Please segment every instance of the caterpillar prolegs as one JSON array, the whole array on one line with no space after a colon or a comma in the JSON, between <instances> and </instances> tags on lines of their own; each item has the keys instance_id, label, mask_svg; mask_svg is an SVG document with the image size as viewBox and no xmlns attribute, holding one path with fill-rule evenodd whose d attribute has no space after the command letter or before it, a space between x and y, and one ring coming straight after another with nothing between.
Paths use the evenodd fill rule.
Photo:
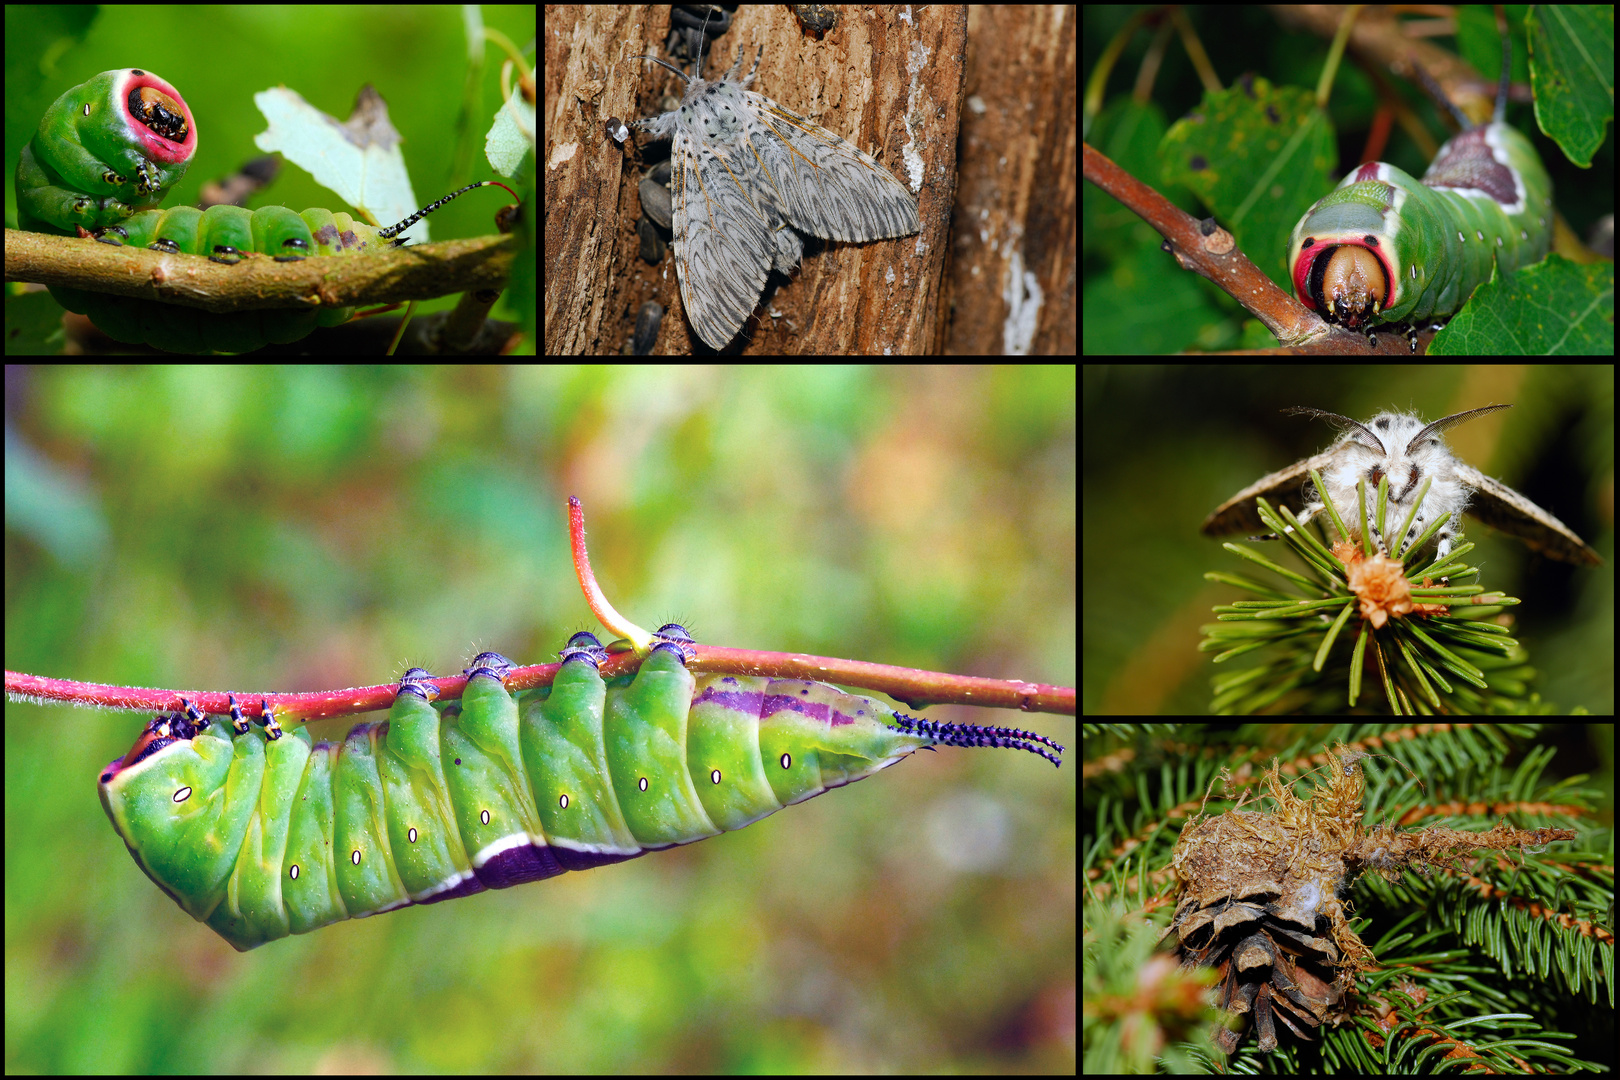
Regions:
<instances>
[{"instance_id":1,"label":"caterpillar prolegs","mask_svg":"<svg viewBox=\"0 0 1620 1080\"><path fill-rule=\"evenodd\" d=\"M484 181L458 189L391 227L375 227L344 213L311 207L300 215L285 207L270 206L251 211L237 206L217 205L203 211L189 206L139 212L117 223L92 230L91 236L111 246L145 248L170 254L205 256L212 262L233 266L263 254L279 262L295 262L312 257L367 254L404 246L397 237L417 221L459 195L496 182ZM64 309L85 315L114 340L183 352L248 352L266 345L297 342L319 327L338 326L352 317L353 307L327 307L293 310L269 309L214 313L141 299L58 285L49 289Z\"/></svg>"},{"instance_id":2,"label":"caterpillar prolegs","mask_svg":"<svg viewBox=\"0 0 1620 1080\"><path fill-rule=\"evenodd\" d=\"M438 689L421 668L406 672L386 722L358 724L341 743L313 742L302 728L283 732L272 714L251 721L233 704L230 723L216 723L193 708L151 721L129 753L104 768L98 785L103 807L139 866L186 911L241 950L343 920L441 901L613 863L744 827L782 808L864 778L927 746L1020 748L1060 764L1061 746L1037 734L1012 729L931 723L817 682L690 673L686 631L670 624L636 674L604 681L597 669L608 654L588 632L571 638L552 686L513 694L503 684L513 665L495 652L474 659L459 707L433 704Z\"/></svg>"}]
</instances>

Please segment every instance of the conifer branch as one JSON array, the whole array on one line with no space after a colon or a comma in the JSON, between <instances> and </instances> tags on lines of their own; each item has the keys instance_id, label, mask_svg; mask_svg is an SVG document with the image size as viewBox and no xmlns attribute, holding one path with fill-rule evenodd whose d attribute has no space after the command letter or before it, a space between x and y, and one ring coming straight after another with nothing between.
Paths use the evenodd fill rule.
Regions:
<instances>
[{"instance_id":1,"label":"conifer branch","mask_svg":"<svg viewBox=\"0 0 1620 1080\"><path fill-rule=\"evenodd\" d=\"M1444 558L1416 554L1450 516L1442 515L1412 544L1381 554L1367 538L1390 528L1387 476L1370 492L1360 483L1362 517L1345 523L1331 503L1314 519L1335 542L1330 550L1285 507L1278 513L1262 498L1257 501L1258 517L1274 534L1250 539L1282 539L1307 563L1309 574L1285 567L1253 546L1224 545L1227 550L1275 574L1284 584L1225 573L1208 573L1206 579L1239 587L1256 598L1221 606L1200 647L1219 665L1243 656L1249 667L1215 675L1213 710L1220 713L1320 713L1337 706L1380 710L1393 716L1435 712L1475 715L1505 715L1531 700L1527 653L1499 618L1522 601L1474 583L1481 572L1463 561L1475 545L1465 541Z\"/></svg>"},{"instance_id":2,"label":"conifer branch","mask_svg":"<svg viewBox=\"0 0 1620 1080\"><path fill-rule=\"evenodd\" d=\"M1132 1071L1120 1045L1107 1049L1109 1024L1130 1024L1137 1046L1160 1039L1150 1070L1171 1064L1195 1068L1406 1073L1432 1071L1441 1060L1461 1060L1488 1071L1569 1070L1607 1060L1608 1051L1584 1040L1603 1029L1602 1012L1613 1007L1611 838L1591 820L1597 796L1574 778L1550 785L1541 776L1555 754L1538 725L1372 725L1284 729L1291 742L1266 745L1278 729L1244 728L1219 746L1206 726L1183 725L1173 734L1131 739L1114 728L1087 726L1087 808L1085 852L1087 1071ZM1205 821L1232 809L1275 811L1261 784L1263 765L1280 756L1279 777L1302 799L1323 781L1323 768L1346 761L1327 751L1342 738L1365 775L1365 811L1358 835L1390 838L1436 830L1487 836L1504 827L1519 841L1535 840L1537 829L1569 832L1575 839L1467 852L1402 873L1365 857L1340 893L1353 929L1374 957L1326 1022L1297 1036L1278 1023L1275 1050L1262 1051L1251 1031L1226 1059L1211 1045L1206 1018L1199 1033L1187 1036L1188 996L1209 971L1166 970L1158 962L1170 949L1142 954L1138 933L1162 934L1176 909L1178 879L1167 870L1184 827L1201 813ZM1140 1013L1121 1015L1118 995L1132 988Z\"/></svg>"}]
</instances>

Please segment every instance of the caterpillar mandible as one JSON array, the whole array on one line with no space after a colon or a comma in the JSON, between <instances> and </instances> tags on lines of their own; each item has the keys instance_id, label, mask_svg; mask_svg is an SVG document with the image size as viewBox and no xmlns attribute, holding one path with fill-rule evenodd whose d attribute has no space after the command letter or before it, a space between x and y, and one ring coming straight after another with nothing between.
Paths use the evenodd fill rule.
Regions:
<instances>
[{"instance_id":1,"label":"caterpillar mandible","mask_svg":"<svg viewBox=\"0 0 1620 1080\"><path fill-rule=\"evenodd\" d=\"M1442 147L1420 182L1393 165L1373 161L1349 172L1337 189L1311 207L1294 228L1286 248L1290 277L1299 301L1329 322L1364 331L1370 344L1376 347L1375 324L1392 323L1407 336L1412 353L1417 349L1416 325L1455 314L1497 267L1504 272L1542 260L1549 250L1552 228L1551 180L1529 139L1503 121L1511 76L1508 60L1512 38L1503 33L1503 68L1492 122L1463 131Z\"/></svg>"},{"instance_id":2,"label":"caterpillar mandible","mask_svg":"<svg viewBox=\"0 0 1620 1080\"><path fill-rule=\"evenodd\" d=\"M194 708L152 720L129 752L103 769L97 788L108 816L142 870L189 913L241 950L344 920L463 896L627 860L744 827L782 808L864 778L927 746L1020 748L1059 764L1062 747L1041 735L1012 729L936 723L906 716L874 700L815 682L690 673L690 636L672 623L655 633L656 646L633 677L604 681L597 668L609 655L589 632L571 637L551 687L512 694L503 683L513 664L495 652L474 659L459 708L433 705L438 690L421 668L406 672L386 722L359 724L341 743L313 742L304 730L282 731L272 714L251 721L233 704L229 724L214 723Z\"/></svg>"},{"instance_id":3,"label":"caterpillar mandible","mask_svg":"<svg viewBox=\"0 0 1620 1080\"><path fill-rule=\"evenodd\" d=\"M452 192L394 225L380 228L341 213L313 208L299 214L278 205L251 211L235 206L155 208L184 175L197 147L198 129L188 105L172 85L142 68L106 71L64 93L47 110L20 159L16 176L20 226L27 230L63 235L88 235L103 243L203 257L232 266L260 254L284 263L310 257L380 251L404 245L398 237L413 224L462 193L497 182L483 181ZM49 291L65 309L86 315L115 340L185 352L250 351L266 344L296 342L320 326L338 325L352 316L353 308L262 310L220 314L54 284Z\"/></svg>"}]
</instances>

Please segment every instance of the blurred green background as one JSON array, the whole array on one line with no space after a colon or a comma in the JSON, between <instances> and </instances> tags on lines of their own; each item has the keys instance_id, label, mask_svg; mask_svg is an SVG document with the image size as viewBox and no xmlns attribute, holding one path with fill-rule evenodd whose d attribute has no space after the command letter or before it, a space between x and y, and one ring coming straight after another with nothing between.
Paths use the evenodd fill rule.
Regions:
<instances>
[{"instance_id":1,"label":"blurred green background","mask_svg":"<svg viewBox=\"0 0 1620 1080\"><path fill-rule=\"evenodd\" d=\"M1218 665L1197 647L1218 606L1253 597L1233 586L1204 580L1211 571L1281 584L1273 574L1221 548L1221 540L1245 544L1243 537L1207 538L1198 531L1207 514L1247 486L1328 446L1337 434L1320 420L1281 415L1283 407L1308 406L1363 420L1387 408L1417 412L1429 420L1498 402L1513 407L1450 429L1445 438L1458 457L1548 508L1609 561L1597 568L1575 567L1536 556L1518 541L1465 517L1465 538L1478 545L1470 558L1483 569L1480 583L1524 601L1510 613L1538 677L1532 688L1560 712L1582 707L1599 716L1614 712L1613 518L1614 508L1614 366L1410 364L1392 365L1088 365L1083 370L1086 429L1083 458L1087 602L1085 682L1080 709L1088 715L1204 715L1210 709L1212 679L1253 665L1245 656ZM1278 543L1257 545L1261 555L1295 568L1303 566Z\"/></svg>"},{"instance_id":2,"label":"blurred green background","mask_svg":"<svg viewBox=\"0 0 1620 1080\"><path fill-rule=\"evenodd\" d=\"M1075 683L1075 376L1063 368L49 368L7 369L6 668L88 681L181 688L299 691L388 682L412 664L450 673L487 647L525 663L549 661L574 630L597 628L574 582L566 540L566 496L583 499L596 574L618 608L643 626L681 620L700 642L851 657L961 673ZM95 774L134 741L141 715L6 704L6 1061L8 1072L626 1072L1074 1072L1075 774L1023 753L953 750L917 755L878 776L709 841L582 874L338 925L239 954L171 902L136 867L98 806ZM933 718L1029 727L1073 748L1072 718L933 706ZM353 719L317 725L316 735L339 736Z\"/></svg>"},{"instance_id":3,"label":"blurred green background","mask_svg":"<svg viewBox=\"0 0 1620 1080\"><path fill-rule=\"evenodd\" d=\"M17 220L12 180L22 147L31 139L45 110L62 92L104 70L127 67L149 69L176 87L193 111L199 146L185 177L163 205L194 205L204 184L224 178L263 153L253 141L268 126L252 95L284 84L333 117L348 119L362 84L372 83L388 104L420 206L472 181L495 178L484 155L484 138L501 103L501 66L507 55L493 43L469 44L470 11L480 12L484 25L502 31L533 62L536 9L522 6L223 6L145 5L121 7L8 5L6 11L6 220ZM510 199L498 188L467 193L427 218L435 241L493 234L493 214ZM285 205L298 212L311 207L351 209L298 166L285 161L274 183L250 199L248 206ZM451 297L419 304L422 312L454 306ZM504 298L497 316L512 318Z\"/></svg>"}]
</instances>

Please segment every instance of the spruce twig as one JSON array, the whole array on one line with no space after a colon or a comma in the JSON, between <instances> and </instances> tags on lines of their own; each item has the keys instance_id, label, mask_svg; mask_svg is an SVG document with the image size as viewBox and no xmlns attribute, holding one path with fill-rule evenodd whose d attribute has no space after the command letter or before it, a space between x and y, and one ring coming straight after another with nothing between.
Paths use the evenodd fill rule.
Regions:
<instances>
[{"instance_id":1,"label":"spruce twig","mask_svg":"<svg viewBox=\"0 0 1620 1080\"><path fill-rule=\"evenodd\" d=\"M1214 745L1211 728L1189 725L1139 738L1090 724L1085 732L1088 837L1084 843L1088 1072L1109 1060L1129 1068L1118 1047L1094 1060L1092 1046L1110 1046L1109 1024L1128 1024L1135 1047L1159 1037L1158 1063L1260 1071L1426 1072L1444 1060L1460 1060L1481 1071L1569 1070L1600 1065L1613 1054L1604 1038L1613 1004L1611 835L1589 822L1595 794L1579 788L1580 777L1549 785L1540 778L1553 753L1536 725L1336 726L1239 729L1230 745ZM1205 1035L1176 1037L1171 1025L1185 1025L1185 985L1137 955L1129 931L1148 921L1158 933L1169 923L1177 885L1166 869L1182 828L1195 814L1220 815L1246 796L1251 810L1262 793L1260 765L1281 754L1283 776L1304 797L1323 776L1296 781L1334 761L1326 749L1341 737L1354 750L1387 754L1423 777L1427 790L1394 761L1358 758L1366 776L1366 834L1436 828L1486 834L1503 822L1519 829L1569 828L1578 838L1537 850L1471 852L1426 874L1408 871L1392 882L1367 871L1344 894L1352 928L1367 943L1376 962L1357 976L1343 1016L1314 1030L1311 1043L1283 1032L1276 1050L1263 1054L1248 1036L1224 1065ZM1154 1001L1147 1014L1101 1019L1091 999L1135 985L1138 1001ZM1233 781L1205 800L1205 791L1224 769ZM1264 745L1281 731L1290 738L1285 744Z\"/></svg>"},{"instance_id":2,"label":"spruce twig","mask_svg":"<svg viewBox=\"0 0 1620 1080\"><path fill-rule=\"evenodd\" d=\"M1228 543L1223 547L1282 578L1282 587L1254 578L1211 571L1205 579L1235 586L1259 598L1216 607L1218 622L1208 628L1199 649L1215 653L1217 665L1256 653L1261 665L1216 675L1213 712L1232 713L1322 711L1336 707L1372 708L1399 715L1427 712L1483 714L1542 708L1526 686L1532 674L1525 650L1495 618L1520 600L1463 580L1478 578L1479 570L1463 561L1474 545L1464 542L1443 558L1428 559L1418 554L1450 517L1442 514L1414 544L1382 555L1369 543L1369 521L1380 523L1379 535L1404 535L1409 523L1389 520L1387 476L1370 501L1363 483L1361 520L1344 523L1331 503L1315 519L1339 539L1330 550L1284 508L1279 515L1263 498L1257 502L1261 520L1305 560L1307 572L1284 567L1254 546Z\"/></svg>"}]
</instances>

